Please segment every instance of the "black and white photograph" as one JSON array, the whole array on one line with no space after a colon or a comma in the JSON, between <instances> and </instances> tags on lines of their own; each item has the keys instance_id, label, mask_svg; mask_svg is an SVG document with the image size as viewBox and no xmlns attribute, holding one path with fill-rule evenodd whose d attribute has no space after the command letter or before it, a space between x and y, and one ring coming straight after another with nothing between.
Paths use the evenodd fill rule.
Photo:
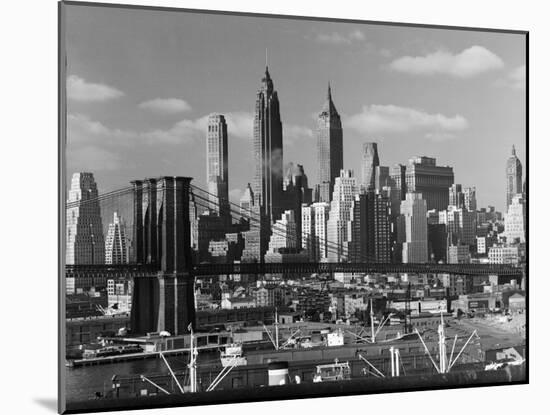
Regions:
<instances>
[{"instance_id":1,"label":"black and white photograph","mask_svg":"<svg viewBox=\"0 0 550 415\"><path fill-rule=\"evenodd\" d=\"M528 66L528 31L384 22L63 1L59 3L60 270L59 281L60 411L72 413L310 398L528 384L529 239Z\"/></svg>"}]
</instances>

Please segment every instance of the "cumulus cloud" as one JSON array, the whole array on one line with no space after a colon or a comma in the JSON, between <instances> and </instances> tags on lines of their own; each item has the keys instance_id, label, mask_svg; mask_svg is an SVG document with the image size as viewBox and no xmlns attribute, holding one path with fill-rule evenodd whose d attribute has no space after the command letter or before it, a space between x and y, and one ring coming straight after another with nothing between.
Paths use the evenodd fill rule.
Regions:
<instances>
[{"instance_id":1,"label":"cumulus cloud","mask_svg":"<svg viewBox=\"0 0 550 415\"><path fill-rule=\"evenodd\" d=\"M316 40L321 43L330 44L350 44L356 42L367 40L365 34L358 29L347 33L331 32L333 33L321 33L317 35Z\"/></svg>"},{"instance_id":2,"label":"cumulus cloud","mask_svg":"<svg viewBox=\"0 0 550 415\"><path fill-rule=\"evenodd\" d=\"M193 119L183 119L167 127L143 131L136 131L128 129L120 129L109 127L98 121L90 119L87 115L70 113L67 118L68 124L67 138L70 143L89 142L100 140L113 140L112 143L131 145L138 141L148 144L173 144L188 143L204 139L207 130L208 120L208 115ZM230 112L225 114L229 136L248 140L253 134L253 114L245 112Z\"/></svg>"},{"instance_id":3,"label":"cumulus cloud","mask_svg":"<svg viewBox=\"0 0 550 415\"><path fill-rule=\"evenodd\" d=\"M229 199L235 203L238 203L243 194L243 190L242 190L238 188L234 188L236 189L231 189L229 192Z\"/></svg>"},{"instance_id":4,"label":"cumulus cloud","mask_svg":"<svg viewBox=\"0 0 550 415\"><path fill-rule=\"evenodd\" d=\"M461 115L448 116L438 113L432 114L416 109L391 105L372 105L363 107L361 112L346 118L344 125L360 133L366 134L379 133L403 133L417 131L424 131L426 137L435 140L449 139L453 137L455 133L464 130L468 127L468 121Z\"/></svg>"},{"instance_id":5,"label":"cumulus cloud","mask_svg":"<svg viewBox=\"0 0 550 415\"><path fill-rule=\"evenodd\" d=\"M253 134L253 130L254 114L247 112L230 112L224 114L228 127L228 135L243 139L251 139Z\"/></svg>"},{"instance_id":6,"label":"cumulus cloud","mask_svg":"<svg viewBox=\"0 0 550 415\"><path fill-rule=\"evenodd\" d=\"M184 100L175 98L156 98L151 100L145 101L139 104L139 108L149 110L155 113L162 114L169 114L167 115L182 113L187 112L191 110L191 106Z\"/></svg>"},{"instance_id":7,"label":"cumulus cloud","mask_svg":"<svg viewBox=\"0 0 550 415\"><path fill-rule=\"evenodd\" d=\"M309 139L313 137L313 131L309 128L303 126L288 124L283 124L283 136L285 145L292 145L298 141L305 140Z\"/></svg>"},{"instance_id":8,"label":"cumulus cloud","mask_svg":"<svg viewBox=\"0 0 550 415\"><path fill-rule=\"evenodd\" d=\"M508 79L511 86L516 89L521 89L525 88L526 82L526 65L522 65L512 70L508 75Z\"/></svg>"},{"instance_id":9,"label":"cumulus cloud","mask_svg":"<svg viewBox=\"0 0 550 415\"><path fill-rule=\"evenodd\" d=\"M406 56L396 59L390 63L390 68L395 71L417 75L426 75L443 74L459 78L470 78L489 71L502 68L504 64L501 58L489 50L481 46L475 45L456 54L453 54L447 51L441 50L422 56Z\"/></svg>"},{"instance_id":10,"label":"cumulus cloud","mask_svg":"<svg viewBox=\"0 0 550 415\"><path fill-rule=\"evenodd\" d=\"M89 82L75 75L70 75L67 80L67 95L69 99L77 101L88 102L95 102L93 101L102 102L118 98L124 95L123 92L111 86L103 84Z\"/></svg>"}]
</instances>

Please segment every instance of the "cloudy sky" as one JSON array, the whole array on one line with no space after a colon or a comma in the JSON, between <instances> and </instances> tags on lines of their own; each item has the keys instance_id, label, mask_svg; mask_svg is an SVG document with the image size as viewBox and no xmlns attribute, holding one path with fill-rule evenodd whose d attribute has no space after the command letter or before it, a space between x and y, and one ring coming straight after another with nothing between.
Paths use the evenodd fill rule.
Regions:
<instances>
[{"instance_id":1,"label":"cloudy sky","mask_svg":"<svg viewBox=\"0 0 550 415\"><path fill-rule=\"evenodd\" d=\"M317 182L315 144L316 117L325 99L328 80L332 85L333 98L343 120L344 138L344 166L360 174L360 151L362 142L377 141L381 165L405 164L412 155L436 156L438 164L453 166L456 183L477 187L478 206L494 205L501 210L505 202L505 163L514 143L520 160L525 164L526 139L525 82L525 40L523 35L374 25L107 8L68 5L66 19L68 113L67 118L67 173L93 171L101 193L127 186L132 179L164 175L190 175L200 187L205 183L206 118L212 112L224 113L228 122L229 144L229 185L233 199L237 201L247 182L252 182L251 145L255 95L265 68L266 47L270 72L279 95L284 132L284 162L303 163L311 185Z\"/></svg>"}]
</instances>

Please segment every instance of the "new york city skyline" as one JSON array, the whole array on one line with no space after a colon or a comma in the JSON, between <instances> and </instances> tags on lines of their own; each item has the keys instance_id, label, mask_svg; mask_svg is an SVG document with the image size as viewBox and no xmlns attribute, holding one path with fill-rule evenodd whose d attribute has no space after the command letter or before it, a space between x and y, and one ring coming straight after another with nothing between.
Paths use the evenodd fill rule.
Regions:
<instances>
[{"instance_id":1,"label":"new york city skyline","mask_svg":"<svg viewBox=\"0 0 550 415\"><path fill-rule=\"evenodd\" d=\"M131 179L161 174L193 175L195 183L205 184L206 132L209 113L224 113L228 123L230 199L237 201L252 178L252 147L254 100L264 70L266 47L271 75L279 96L283 129L284 161L303 164L311 186L316 184L316 119L325 101L327 84L331 83L333 99L343 120L344 169L353 169L355 177L360 177L361 146L365 142L377 142L381 165L406 164L409 158L419 154L437 158L437 165L448 165L454 168L455 183L477 187L478 206L492 205L505 210L505 162L514 144L519 158L525 160L525 99L522 69L525 53L524 40L511 34L464 32L458 37L450 30L383 26L228 16L157 13L142 19L144 11L131 10L128 15L118 10L82 7L73 9L68 24L68 94L67 175L77 171L93 171L101 192L123 186Z\"/></svg>"},{"instance_id":2,"label":"new york city skyline","mask_svg":"<svg viewBox=\"0 0 550 415\"><path fill-rule=\"evenodd\" d=\"M253 400L321 396L338 393L386 391L527 382L528 193L522 160L526 155L525 34L230 15L67 5L62 7L64 43L60 54L66 97L66 131L62 169L67 179L61 318L65 319L63 382L68 409L110 408L125 401L132 407L145 404L238 401L254 390Z\"/></svg>"}]
</instances>

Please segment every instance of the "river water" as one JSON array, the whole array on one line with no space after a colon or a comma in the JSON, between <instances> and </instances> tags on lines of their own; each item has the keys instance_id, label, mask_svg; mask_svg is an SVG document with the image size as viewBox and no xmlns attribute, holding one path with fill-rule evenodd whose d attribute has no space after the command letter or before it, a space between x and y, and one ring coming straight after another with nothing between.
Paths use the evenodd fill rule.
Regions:
<instances>
[{"instance_id":1,"label":"river water","mask_svg":"<svg viewBox=\"0 0 550 415\"><path fill-rule=\"evenodd\" d=\"M103 395L112 388L112 378L115 374L121 377L158 374L170 374L166 365L160 357L153 357L145 359L128 361L124 362L110 363L89 366L73 367L74 368L66 367L66 390L68 402L79 402L94 399L96 392L101 392ZM189 361L188 355L177 355L172 356L168 355L166 357L173 371L178 372L187 370L187 365ZM218 354L202 352L198 358L198 363L207 363L219 362Z\"/></svg>"}]
</instances>

